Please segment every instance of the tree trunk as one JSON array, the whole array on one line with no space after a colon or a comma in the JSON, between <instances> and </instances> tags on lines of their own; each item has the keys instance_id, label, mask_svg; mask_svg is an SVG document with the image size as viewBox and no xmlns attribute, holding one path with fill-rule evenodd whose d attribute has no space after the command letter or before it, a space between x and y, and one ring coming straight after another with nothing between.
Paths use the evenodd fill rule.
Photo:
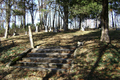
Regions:
<instances>
[{"instance_id":1,"label":"tree trunk","mask_svg":"<svg viewBox=\"0 0 120 80\"><path fill-rule=\"evenodd\" d=\"M23 21L23 16L20 16L21 23L20 24L20 29L24 28L23 27L23 23L22 19Z\"/></svg>"},{"instance_id":2,"label":"tree trunk","mask_svg":"<svg viewBox=\"0 0 120 80\"><path fill-rule=\"evenodd\" d=\"M79 18L79 31L81 28L81 18Z\"/></svg>"},{"instance_id":3,"label":"tree trunk","mask_svg":"<svg viewBox=\"0 0 120 80\"><path fill-rule=\"evenodd\" d=\"M5 38L8 38L8 34L9 28L9 23L10 22L6 21L6 25L5 34Z\"/></svg>"},{"instance_id":4,"label":"tree trunk","mask_svg":"<svg viewBox=\"0 0 120 80\"><path fill-rule=\"evenodd\" d=\"M63 27L63 20L61 16L60 18L60 29L64 28Z\"/></svg>"},{"instance_id":5,"label":"tree trunk","mask_svg":"<svg viewBox=\"0 0 120 80\"><path fill-rule=\"evenodd\" d=\"M113 17L113 11L111 11L112 19L112 28L114 28L114 24Z\"/></svg>"},{"instance_id":6,"label":"tree trunk","mask_svg":"<svg viewBox=\"0 0 120 80\"><path fill-rule=\"evenodd\" d=\"M95 28L98 28L98 15L96 13L96 19Z\"/></svg>"},{"instance_id":7,"label":"tree trunk","mask_svg":"<svg viewBox=\"0 0 120 80\"><path fill-rule=\"evenodd\" d=\"M32 24L34 25L34 16L32 15L35 15L31 13Z\"/></svg>"},{"instance_id":8,"label":"tree trunk","mask_svg":"<svg viewBox=\"0 0 120 80\"><path fill-rule=\"evenodd\" d=\"M41 2L42 4L42 0L38 0L38 5L39 13L40 25L39 26L41 29L42 31L42 21L41 12L41 7L42 9L41 4L42 6Z\"/></svg>"},{"instance_id":9,"label":"tree trunk","mask_svg":"<svg viewBox=\"0 0 120 80\"><path fill-rule=\"evenodd\" d=\"M14 35L16 36L16 15L14 15L14 20L15 18L14 22L15 24ZM15 3L15 8L16 10L17 3Z\"/></svg>"},{"instance_id":10,"label":"tree trunk","mask_svg":"<svg viewBox=\"0 0 120 80\"><path fill-rule=\"evenodd\" d=\"M54 28L55 30L54 24L55 20L55 16L56 10L53 16L53 32L55 31Z\"/></svg>"},{"instance_id":11,"label":"tree trunk","mask_svg":"<svg viewBox=\"0 0 120 80\"><path fill-rule=\"evenodd\" d=\"M60 29L60 15L58 13L58 29Z\"/></svg>"},{"instance_id":12,"label":"tree trunk","mask_svg":"<svg viewBox=\"0 0 120 80\"><path fill-rule=\"evenodd\" d=\"M25 29L25 24L26 18L25 17L26 13L25 4L25 0L24 0L24 4L23 7L24 5L23 13L24 11L23 20L23 29Z\"/></svg>"},{"instance_id":13,"label":"tree trunk","mask_svg":"<svg viewBox=\"0 0 120 80\"><path fill-rule=\"evenodd\" d=\"M68 29L68 6L64 6L64 31L67 31Z\"/></svg>"},{"instance_id":14,"label":"tree trunk","mask_svg":"<svg viewBox=\"0 0 120 80\"><path fill-rule=\"evenodd\" d=\"M9 25L10 19L10 10L11 6L9 5L5 5L7 6L6 15L6 23L5 36L3 37L8 38Z\"/></svg>"},{"instance_id":15,"label":"tree trunk","mask_svg":"<svg viewBox=\"0 0 120 80\"><path fill-rule=\"evenodd\" d=\"M76 17L74 18L75 24L74 30L75 29L76 29L77 26L76 25L77 19L76 21L77 18Z\"/></svg>"},{"instance_id":16,"label":"tree trunk","mask_svg":"<svg viewBox=\"0 0 120 80\"><path fill-rule=\"evenodd\" d=\"M25 29L25 13L23 16L23 29Z\"/></svg>"},{"instance_id":17,"label":"tree trunk","mask_svg":"<svg viewBox=\"0 0 120 80\"><path fill-rule=\"evenodd\" d=\"M51 32L51 20L52 18L51 17L52 13L50 11L49 22L49 28L50 26L49 32Z\"/></svg>"},{"instance_id":18,"label":"tree trunk","mask_svg":"<svg viewBox=\"0 0 120 80\"><path fill-rule=\"evenodd\" d=\"M109 33L108 24L108 0L102 0L102 5L103 5L101 18L102 22L101 26L102 24L101 28L102 27L101 37L100 41L108 43L110 43Z\"/></svg>"},{"instance_id":19,"label":"tree trunk","mask_svg":"<svg viewBox=\"0 0 120 80\"><path fill-rule=\"evenodd\" d=\"M30 11L31 13L32 24L34 25L34 13L33 6L34 8L33 4L32 6L32 10ZM33 3L33 0L32 1L32 5Z\"/></svg>"}]
</instances>

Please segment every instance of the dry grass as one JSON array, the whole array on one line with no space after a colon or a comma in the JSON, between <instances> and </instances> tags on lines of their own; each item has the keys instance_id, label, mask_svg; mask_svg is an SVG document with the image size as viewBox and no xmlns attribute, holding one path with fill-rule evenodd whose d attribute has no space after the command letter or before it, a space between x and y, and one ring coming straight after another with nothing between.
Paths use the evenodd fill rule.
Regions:
<instances>
[{"instance_id":1,"label":"dry grass","mask_svg":"<svg viewBox=\"0 0 120 80\"><path fill-rule=\"evenodd\" d=\"M100 54L100 50L103 46L104 45L99 43L100 32L98 30L94 30L92 31L83 31L85 32L79 31L74 31L55 33L51 33L53 32L47 33L41 32L37 33L33 33L33 35L35 46L37 45L42 46L59 46L72 45L76 45L78 41L84 41L84 45L82 48L78 48L77 57L75 60L77 63L74 67L74 69L72 73L65 73L64 76L62 75L53 76L52 75L51 80L64 80L62 79L69 80L69 79L76 80L84 80L87 76L97 60ZM8 39L0 39L2 40L2 44L5 44L0 47L3 49L0 49L1 53L0 54L0 79L6 80L10 79L8 80L39 80L41 79L40 75L36 75L39 74L45 74L41 72L29 72L26 70L14 69L10 68L6 68L5 65L12 59L23 51L27 48L30 48L29 37L28 35L18 35L20 36L11 37ZM119 47L120 49L120 37L118 37L118 35L119 31L114 31L114 30L110 32L111 37L111 41L112 45L109 45L103 53L104 53L98 65L100 66L96 66L93 75L95 75L94 80L103 79L109 79L107 78L113 79L118 77L119 73L118 73L120 68L118 67L119 63L110 62L115 60L118 61L119 61L119 57L116 57L119 55L115 55L120 53ZM14 41L14 44L11 43L11 41ZM111 73L110 75L107 73ZM106 73L104 72L109 71ZM111 54L115 53L114 54L114 55ZM106 64L101 64L104 63ZM108 70L111 69L110 71ZM108 77L111 76L113 77ZM109 65L108 63L109 61ZM116 72L117 70L118 72ZM103 74L105 75L102 75Z\"/></svg>"}]
</instances>

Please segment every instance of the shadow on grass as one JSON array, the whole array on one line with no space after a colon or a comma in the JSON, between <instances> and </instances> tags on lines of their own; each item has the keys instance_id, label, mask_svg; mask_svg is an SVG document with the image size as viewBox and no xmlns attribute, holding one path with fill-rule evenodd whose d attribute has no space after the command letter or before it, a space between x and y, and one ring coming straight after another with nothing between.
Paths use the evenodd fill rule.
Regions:
<instances>
[{"instance_id":1,"label":"shadow on grass","mask_svg":"<svg viewBox=\"0 0 120 80\"><path fill-rule=\"evenodd\" d=\"M98 29L96 32L92 32L88 34L83 35L75 36L73 38L75 42L78 41L85 41L83 42L88 41L98 39L99 41L100 37L100 33L101 33ZM82 33L82 32L81 31L81 33Z\"/></svg>"},{"instance_id":2,"label":"shadow on grass","mask_svg":"<svg viewBox=\"0 0 120 80\"><path fill-rule=\"evenodd\" d=\"M73 69L74 71L72 73L71 72L69 76L71 76L71 79L78 80L76 79L80 80L78 79L89 80L119 80L120 78L120 66L119 68L120 64L120 46L118 47L119 46L115 46L111 44L108 45L107 43L107 45L103 44L100 43L99 45L92 48L91 47L92 51L92 54L90 50L83 52L85 53L77 54L77 56L75 60L75 65ZM85 47L81 49L82 50L84 50Z\"/></svg>"},{"instance_id":3,"label":"shadow on grass","mask_svg":"<svg viewBox=\"0 0 120 80\"><path fill-rule=\"evenodd\" d=\"M109 79L110 80L118 79L118 77L113 78L109 76L112 76L107 74L109 73L107 73L109 69L111 66L109 68L108 65L105 64L107 64L107 60L105 63L105 61L101 62L103 61L100 61L104 59L102 57L108 54L105 53L107 53L106 51L110 49L110 45L111 45L113 46L111 48L111 49L115 49L115 51L113 50L109 51L111 54L116 52L116 54L119 54L120 53L119 48L118 48L115 46L114 46L111 44L107 44L107 45L104 44L99 42L100 34L102 33L99 31L95 31L97 32L93 32L85 35L74 36L71 42L66 42L66 46L67 45L71 43L77 43L77 41L85 41L83 42L92 41L100 44L92 46L94 48L91 48L93 52L94 55L91 56L94 57L95 57L94 61L89 62L83 61L81 60L86 58L87 57L85 56L90 54L88 53L87 52L80 55L79 54L80 58L83 57L85 58L80 59L78 63L80 63L82 64L78 66L82 69L83 67L83 70L77 70L77 72L75 73L70 75L75 76L76 73L79 74L79 73L81 74L82 72L82 78L85 78L86 80L94 80L92 79L101 80L101 79L105 80ZM119 42L120 41L118 41L120 37L118 36L119 32L120 31L116 31L112 30L111 32L110 30L110 34L111 40L115 40ZM118 66L119 65L115 63L118 62L114 60L120 59L118 57L114 58L115 57L109 58L108 56L108 60L110 59L111 62L108 63ZM107 66L107 67L103 67L105 68L101 70L97 70L96 72L96 69L102 64L100 63L104 63L101 65L105 66ZM110 70L112 74L114 71L112 72L113 69L117 67L113 67L112 70ZM98 73L102 71L102 73L103 73L105 74ZM90 44L94 44L92 43L88 43ZM55 44L54 42L53 46ZM88 44L87 45L85 44L86 47ZM97 56L94 56L95 54ZM51 44L46 44L49 45ZM100 77L103 76L105 77ZM97 54L96 52L97 50ZM89 60L88 58L87 60ZM114 35L115 34L117 35ZM108 55L109 57L109 54ZM103 65L104 64L106 65ZM87 79L86 78L87 76Z\"/></svg>"},{"instance_id":4,"label":"shadow on grass","mask_svg":"<svg viewBox=\"0 0 120 80\"><path fill-rule=\"evenodd\" d=\"M12 47L16 46L13 44L15 43L11 43L11 44L0 47L0 52L4 51L5 50L6 51Z\"/></svg>"},{"instance_id":5,"label":"shadow on grass","mask_svg":"<svg viewBox=\"0 0 120 80\"><path fill-rule=\"evenodd\" d=\"M120 61L119 63L120 59L120 46L118 47L111 44L107 45L103 44L99 44L99 47L96 47L98 46L92 48L93 53L91 55L89 51L84 53L78 54L77 56L79 57L74 61L77 61L77 65L74 67L76 71L74 72L76 73L70 74L74 77L76 77L76 76L78 77L74 79L78 79L93 80L119 80L120 78L119 74L120 70ZM88 57L90 58L87 58Z\"/></svg>"},{"instance_id":6,"label":"shadow on grass","mask_svg":"<svg viewBox=\"0 0 120 80\"><path fill-rule=\"evenodd\" d=\"M6 70L8 71L0 70L0 79L3 80L4 79L5 80L5 77L13 71L15 70L8 70L10 71Z\"/></svg>"},{"instance_id":7,"label":"shadow on grass","mask_svg":"<svg viewBox=\"0 0 120 80\"><path fill-rule=\"evenodd\" d=\"M11 80L15 80L23 78L24 79L26 77L28 77L28 75L30 72L31 71L27 70L15 68L13 69L11 68L5 71L3 70L0 71L0 77L1 75L0 79L3 80L9 80L7 79ZM29 76L34 76L32 74Z\"/></svg>"},{"instance_id":8,"label":"shadow on grass","mask_svg":"<svg viewBox=\"0 0 120 80\"><path fill-rule=\"evenodd\" d=\"M90 49L92 49L94 56L93 54L91 58L95 57L94 61L90 60L92 61L83 61L84 59L89 60L89 58L86 59L86 55L90 54L86 52L85 52L79 55L78 58L79 56L78 63L81 64L76 66L78 67L74 67L77 69L76 72L67 76L66 77L70 76L70 80L75 78L71 78L71 77L76 76L78 76L78 78L82 79L84 78L85 80L87 76L90 79L88 80L92 80L92 78L96 80L113 80L118 79L116 80L120 79L119 77L114 77L116 78L109 77L112 75L108 75L109 71L110 70L111 74L112 73L117 70L113 69L116 68L120 68L118 67L119 59L120 47L117 47L113 45L112 46L108 48L108 45L101 46L101 44L97 45ZM95 31L97 32L93 32L85 35L73 36L74 37L70 39L72 40L70 41L65 42L65 45L70 45L68 44L73 43L74 45L78 42L76 41L84 41L86 42L92 40L95 42L99 43L100 31ZM38 41L46 38L51 38L51 37L56 35L59 33L44 33L40 34L37 34L32 37L38 37L34 40ZM102 57L109 52L109 50L106 54L106 50L110 49L111 50L110 53L116 53L112 55L114 56L110 58L107 59L111 61L110 62L110 64L109 64L106 63L108 63L107 60L102 62L101 59L103 60ZM117 40L119 43L119 39L120 37L118 36L114 36L114 34L118 35L119 33L119 31L115 32L117 31L110 31L110 35L112 40ZM105 68L100 70L97 70L97 68L102 64L100 63L105 63ZM50 74L43 78L46 79L47 77L47 79L51 77L57 73L50 73ZM61 40L58 40L51 44L52 45L56 44L60 45ZM61 35L65 33L72 33L70 32L60 32ZM113 65L115 64L111 70L109 68L110 68L109 65ZM29 41L28 37L26 38L22 38L23 39L28 39ZM84 46L88 45L89 44L84 44L86 45ZM21 39L21 38L17 38L17 39ZM51 43L46 44L48 45ZM27 73L28 72L24 73L27 74ZM23 75L21 74L20 74L18 75ZM88 43L91 44L93 43ZM74 31L73 32L74 34ZM112 50L113 49L115 50Z\"/></svg>"},{"instance_id":9,"label":"shadow on grass","mask_svg":"<svg viewBox=\"0 0 120 80\"><path fill-rule=\"evenodd\" d=\"M87 80L92 80L92 77L95 70L98 66L99 63L101 59L104 54L104 53L107 48L109 44L102 46L100 46L99 53L98 57L96 61L91 69L91 71L89 72Z\"/></svg>"},{"instance_id":10,"label":"shadow on grass","mask_svg":"<svg viewBox=\"0 0 120 80\"><path fill-rule=\"evenodd\" d=\"M7 52L10 48L17 46L17 45L12 42L13 43L6 44L8 43L5 43L6 45L0 47L0 56L4 55L6 51ZM0 61L0 62L4 62L3 63L7 61L5 60L6 61L2 60L3 58L0 57L1 58ZM9 59L6 60L9 60L10 58L9 56Z\"/></svg>"}]
</instances>

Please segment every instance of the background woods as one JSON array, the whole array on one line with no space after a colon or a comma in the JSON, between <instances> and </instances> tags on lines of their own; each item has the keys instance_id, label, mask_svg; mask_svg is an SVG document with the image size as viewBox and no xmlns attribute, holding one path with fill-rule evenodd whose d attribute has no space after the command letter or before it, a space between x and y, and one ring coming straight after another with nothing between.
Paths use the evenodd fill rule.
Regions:
<instances>
[{"instance_id":1,"label":"background woods","mask_svg":"<svg viewBox=\"0 0 120 80\"><path fill-rule=\"evenodd\" d=\"M1 19L0 21L1 25L1 29L3 29L3 31L1 31L1 35L2 37L4 33L4 37L7 38L9 34L13 34L15 31L16 33L20 32L28 31L28 25L31 25L34 31L38 26L38 29L39 31L43 29L45 29L45 33L46 32L53 30L54 32L58 32L58 30L63 29L64 31L68 31L68 29L79 29L84 31L87 28L95 28L102 27L101 38L100 40L110 42L109 37L109 32L108 28L111 27L119 27L118 18L117 16L119 15L119 5L118 7L119 1L117 0L112 1L110 0L104 0L106 1L100 0L99 1L93 0L76 0L78 1L70 0L65 0L67 1L61 0L1 0L0 4L1 4L0 8L1 14ZM13 27L14 28L16 29L13 30ZM91 20L91 25L90 23ZM11 30L12 28L12 31L9 30ZM109 25L108 23L109 21Z\"/></svg>"},{"instance_id":2,"label":"background woods","mask_svg":"<svg viewBox=\"0 0 120 80\"><path fill-rule=\"evenodd\" d=\"M66 80L119 80L120 78L120 66L120 35L119 37L120 31L120 0L0 0L0 79L13 79L17 80L22 79L38 79L40 75L43 76L45 75L44 72L38 72L40 71L35 72L19 69L6 68L5 65L10 61L20 54L27 48L30 48L30 44L29 37L28 33L31 33L31 42L34 41L34 45L31 47L42 46L46 47L51 46L76 46L79 40L83 45L82 47L77 48L76 53L76 58L74 58L75 64L72 72L61 73L53 74L51 73L47 75L43 78L51 78L57 80L57 79ZM31 30L29 30L29 27L31 27ZM28 32L31 31L33 32Z\"/></svg>"}]
</instances>

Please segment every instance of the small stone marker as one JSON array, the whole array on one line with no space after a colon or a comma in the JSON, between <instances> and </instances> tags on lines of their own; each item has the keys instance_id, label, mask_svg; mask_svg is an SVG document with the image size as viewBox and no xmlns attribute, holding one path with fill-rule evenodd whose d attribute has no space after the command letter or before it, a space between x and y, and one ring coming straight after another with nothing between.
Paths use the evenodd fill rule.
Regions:
<instances>
[{"instance_id":1,"label":"small stone marker","mask_svg":"<svg viewBox=\"0 0 120 80\"><path fill-rule=\"evenodd\" d=\"M25 35L27 35L27 31L25 31Z\"/></svg>"},{"instance_id":2,"label":"small stone marker","mask_svg":"<svg viewBox=\"0 0 120 80\"><path fill-rule=\"evenodd\" d=\"M34 32L38 32L38 26L36 26L36 31Z\"/></svg>"}]
</instances>

